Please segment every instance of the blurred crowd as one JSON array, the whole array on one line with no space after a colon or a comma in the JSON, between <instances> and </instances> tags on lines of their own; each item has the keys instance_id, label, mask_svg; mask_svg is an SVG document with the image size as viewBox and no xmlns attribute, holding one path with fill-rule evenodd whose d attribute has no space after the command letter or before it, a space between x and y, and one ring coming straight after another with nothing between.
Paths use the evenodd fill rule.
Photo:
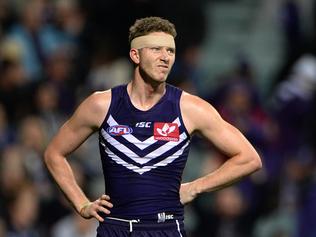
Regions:
<instances>
[{"instance_id":1,"label":"blurred crowd","mask_svg":"<svg viewBox=\"0 0 316 237\"><path fill-rule=\"evenodd\" d=\"M186 207L186 222L188 237L316 237L316 227L314 223L316 217L316 99L315 95L316 83L315 32L304 33L300 26L300 11L295 1L285 1L281 10L286 54L284 66L276 77L268 95L263 96L256 83L256 77L250 60L244 59L237 62L236 67L220 76L217 88L210 88L210 94L200 93L201 75L198 70L199 57L207 29L204 7L210 3L206 0L160 1L134 0L124 1L124 9L120 1L100 0L91 1L77 0L0 0L0 236L17 237L95 237L96 221L83 219L72 209L52 180L43 164L43 152L50 139L83 99L94 91L107 89L130 80L133 69L128 57L128 28L136 18L153 15L165 17L175 23L178 32L177 43L177 59L169 79L170 83L202 97L214 105L225 119L240 129L260 153L264 166L262 170L221 191L204 195ZM97 135L93 135L69 158L78 182L92 200L105 190L98 150ZM188 180L200 176L218 167L226 158L199 137L192 139L192 147L183 179ZM316 19L315 14L310 21Z\"/></svg>"}]
</instances>

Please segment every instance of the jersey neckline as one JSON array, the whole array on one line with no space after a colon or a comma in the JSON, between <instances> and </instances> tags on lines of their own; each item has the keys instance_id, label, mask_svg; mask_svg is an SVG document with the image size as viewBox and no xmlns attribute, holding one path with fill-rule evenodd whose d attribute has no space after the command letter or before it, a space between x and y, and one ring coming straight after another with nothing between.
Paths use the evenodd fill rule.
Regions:
<instances>
[{"instance_id":1,"label":"jersey neckline","mask_svg":"<svg viewBox=\"0 0 316 237\"><path fill-rule=\"evenodd\" d=\"M133 111L138 112L147 113L145 112L150 112L156 109L157 106L165 101L169 92L169 86L166 82L166 89L164 94L159 100L159 101L150 108L147 110L142 110L135 107L131 100L127 90L127 86L128 84L125 85L123 90L126 97L125 97L127 101L128 105Z\"/></svg>"}]
</instances>

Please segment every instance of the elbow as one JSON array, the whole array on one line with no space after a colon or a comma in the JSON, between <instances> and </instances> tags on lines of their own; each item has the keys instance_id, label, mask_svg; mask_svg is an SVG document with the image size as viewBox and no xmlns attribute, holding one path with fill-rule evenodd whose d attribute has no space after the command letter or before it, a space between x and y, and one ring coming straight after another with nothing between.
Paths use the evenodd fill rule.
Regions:
<instances>
[{"instance_id":1,"label":"elbow","mask_svg":"<svg viewBox=\"0 0 316 237\"><path fill-rule=\"evenodd\" d=\"M45 152L44 153L44 157L43 155L45 165L47 166L50 160L51 155L50 154L49 148L46 148Z\"/></svg>"},{"instance_id":2,"label":"elbow","mask_svg":"<svg viewBox=\"0 0 316 237\"><path fill-rule=\"evenodd\" d=\"M48 169L50 171L54 170L64 162L65 156L60 150L56 149L56 147L52 145L49 145L44 152L43 157L44 163L45 165Z\"/></svg>"},{"instance_id":3,"label":"elbow","mask_svg":"<svg viewBox=\"0 0 316 237\"><path fill-rule=\"evenodd\" d=\"M47 168L49 168L51 163L52 163L52 159L53 155L52 149L48 146L45 151L44 154L44 164L45 164Z\"/></svg>"},{"instance_id":4,"label":"elbow","mask_svg":"<svg viewBox=\"0 0 316 237\"><path fill-rule=\"evenodd\" d=\"M260 157L256 152L252 157L250 164L251 163L252 172L254 172L260 170L262 167L262 161Z\"/></svg>"}]
</instances>

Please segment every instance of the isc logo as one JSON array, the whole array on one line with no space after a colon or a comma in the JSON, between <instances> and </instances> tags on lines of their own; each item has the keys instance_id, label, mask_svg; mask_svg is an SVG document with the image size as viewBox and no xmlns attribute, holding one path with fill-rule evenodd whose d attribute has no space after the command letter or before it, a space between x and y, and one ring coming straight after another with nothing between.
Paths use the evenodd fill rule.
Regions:
<instances>
[{"instance_id":1,"label":"isc logo","mask_svg":"<svg viewBox=\"0 0 316 237\"><path fill-rule=\"evenodd\" d=\"M174 215L172 214L167 214L164 212L156 214L158 215L158 219L157 221L158 223L165 222L167 220L172 220L174 219Z\"/></svg>"},{"instance_id":2,"label":"isc logo","mask_svg":"<svg viewBox=\"0 0 316 237\"><path fill-rule=\"evenodd\" d=\"M139 122L137 123L136 123L135 127L144 128L150 128L151 126L151 122Z\"/></svg>"},{"instance_id":3,"label":"isc logo","mask_svg":"<svg viewBox=\"0 0 316 237\"><path fill-rule=\"evenodd\" d=\"M107 130L108 133L114 136L118 136L125 135L129 134L133 132L132 128L128 127L130 126L122 125L116 125L114 126L108 127Z\"/></svg>"}]
</instances>

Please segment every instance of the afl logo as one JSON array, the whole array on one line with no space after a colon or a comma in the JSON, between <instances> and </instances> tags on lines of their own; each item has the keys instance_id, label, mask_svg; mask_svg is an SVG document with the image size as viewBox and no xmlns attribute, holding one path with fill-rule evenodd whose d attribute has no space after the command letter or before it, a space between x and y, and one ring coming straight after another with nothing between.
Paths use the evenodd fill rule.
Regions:
<instances>
[{"instance_id":1,"label":"afl logo","mask_svg":"<svg viewBox=\"0 0 316 237\"><path fill-rule=\"evenodd\" d=\"M113 136L120 136L129 134L133 132L132 128L128 127L130 126L122 125L116 125L114 126L108 127L106 131Z\"/></svg>"}]
</instances>

